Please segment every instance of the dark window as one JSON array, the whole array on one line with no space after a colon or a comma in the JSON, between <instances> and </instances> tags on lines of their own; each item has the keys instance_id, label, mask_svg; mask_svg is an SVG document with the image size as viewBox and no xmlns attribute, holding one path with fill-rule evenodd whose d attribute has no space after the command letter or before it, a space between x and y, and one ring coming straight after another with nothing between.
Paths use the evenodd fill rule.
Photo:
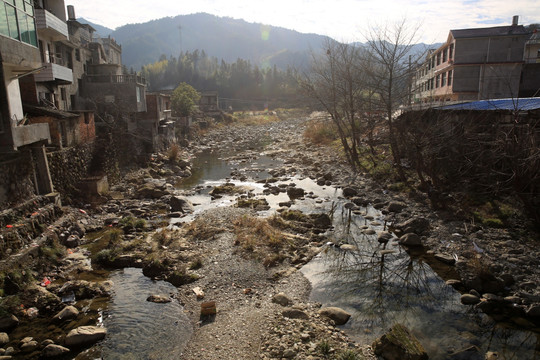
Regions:
<instances>
[{"instance_id":1,"label":"dark window","mask_svg":"<svg viewBox=\"0 0 540 360\"><path fill-rule=\"evenodd\" d=\"M448 48L445 48L443 51L443 57L442 61L443 63L447 61L447 54Z\"/></svg>"},{"instance_id":2,"label":"dark window","mask_svg":"<svg viewBox=\"0 0 540 360\"><path fill-rule=\"evenodd\" d=\"M450 44L449 49L449 53L448 55L449 59L452 59L453 57L454 44Z\"/></svg>"},{"instance_id":3,"label":"dark window","mask_svg":"<svg viewBox=\"0 0 540 360\"><path fill-rule=\"evenodd\" d=\"M80 49L76 49L75 52L75 57L77 61L80 61Z\"/></svg>"},{"instance_id":4,"label":"dark window","mask_svg":"<svg viewBox=\"0 0 540 360\"><path fill-rule=\"evenodd\" d=\"M446 72L442 74L442 76L441 87L447 86L446 85L446 76L447 76Z\"/></svg>"},{"instance_id":5,"label":"dark window","mask_svg":"<svg viewBox=\"0 0 540 360\"><path fill-rule=\"evenodd\" d=\"M437 66L440 65L441 61L441 54L440 52L438 53L436 58L437 58L436 62Z\"/></svg>"},{"instance_id":6,"label":"dark window","mask_svg":"<svg viewBox=\"0 0 540 360\"><path fill-rule=\"evenodd\" d=\"M452 76L453 72L451 69L448 73L448 82L447 80L448 86L450 86L452 85Z\"/></svg>"},{"instance_id":7,"label":"dark window","mask_svg":"<svg viewBox=\"0 0 540 360\"><path fill-rule=\"evenodd\" d=\"M436 82L435 87L438 88L440 87L440 74L436 76Z\"/></svg>"}]
</instances>

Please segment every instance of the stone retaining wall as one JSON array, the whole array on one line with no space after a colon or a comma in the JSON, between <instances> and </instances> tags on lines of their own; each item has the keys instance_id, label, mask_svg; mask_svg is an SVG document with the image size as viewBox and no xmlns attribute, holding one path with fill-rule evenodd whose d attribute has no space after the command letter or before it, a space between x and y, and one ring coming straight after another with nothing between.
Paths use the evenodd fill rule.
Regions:
<instances>
[{"instance_id":1,"label":"stone retaining wall","mask_svg":"<svg viewBox=\"0 0 540 360\"><path fill-rule=\"evenodd\" d=\"M33 171L31 153L30 151L25 151L14 155L11 159L0 162L0 209L8 208L12 205L34 196L35 190L33 182Z\"/></svg>"},{"instance_id":2,"label":"stone retaining wall","mask_svg":"<svg viewBox=\"0 0 540 360\"><path fill-rule=\"evenodd\" d=\"M49 168L55 191L61 194L63 202L70 203L77 199L79 190L78 183L84 178L88 176L88 172L93 156L94 144L85 144L48 153L47 155L49 164Z\"/></svg>"}]
</instances>

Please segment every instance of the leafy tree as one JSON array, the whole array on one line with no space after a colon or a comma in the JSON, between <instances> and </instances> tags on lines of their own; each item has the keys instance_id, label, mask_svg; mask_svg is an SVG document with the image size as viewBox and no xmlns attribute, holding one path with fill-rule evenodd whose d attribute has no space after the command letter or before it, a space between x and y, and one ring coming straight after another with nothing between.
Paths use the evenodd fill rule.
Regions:
<instances>
[{"instance_id":1,"label":"leafy tree","mask_svg":"<svg viewBox=\"0 0 540 360\"><path fill-rule=\"evenodd\" d=\"M198 102L200 98L199 93L190 85L184 82L175 89L172 95L171 99L171 103L172 109L177 115L182 116L189 116Z\"/></svg>"}]
</instances>

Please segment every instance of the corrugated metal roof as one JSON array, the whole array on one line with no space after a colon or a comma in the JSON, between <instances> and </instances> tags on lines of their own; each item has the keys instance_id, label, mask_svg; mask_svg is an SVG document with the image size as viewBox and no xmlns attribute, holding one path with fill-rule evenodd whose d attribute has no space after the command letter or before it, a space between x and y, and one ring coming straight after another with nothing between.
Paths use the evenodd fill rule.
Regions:
<instances>
[{"instance_id":1,"label":"corrugated metal roof","mask_svg":"<svg viewBox=\"0 0 540 360\"><path fill-rule=\"evenodd\" d=\"M519 35L526 35L530 33L522 24L517 26L503 26L483 28L461 29L455 29L450 31L455 39L462 38L472 38L477 37L496 36Z\"/></svg>"},{"instance_id":2,"label":"corrugated metal roof","mask_svg":"<svg viewBox=\"0 0 540 360\"><path fill-rule=\"evenodd\" d=\"M441 110L460 110L483 111L495 111L499 110L516 111L514 110L523 111L537 110L540 109L540 97L536 97L532 98L516 98L502 99L486 100L448 105L435 108Z\"/></svg>"}]
</instances>

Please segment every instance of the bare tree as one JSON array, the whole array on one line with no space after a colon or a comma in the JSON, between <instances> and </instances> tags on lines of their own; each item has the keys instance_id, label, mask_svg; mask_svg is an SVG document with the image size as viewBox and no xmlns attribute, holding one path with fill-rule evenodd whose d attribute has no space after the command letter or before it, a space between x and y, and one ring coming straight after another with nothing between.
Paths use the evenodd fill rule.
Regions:
<instances>
[{"instance_id":1,"label":"bare tree","mask_svg":"<svg viewBox=\"0 0 540 360\"><path fill-rule=\"evenodd\" d=\"M362 168L359 155L362 139L361 123L359 120L364 110L363 108L366 103L365 94L366 87L365 74L359 65L361 61L363 49L352 45L339 43L332 40L327 40L323 48L323 54L312 54L313 59L311 71L302 75L299 80L300 85L306 95L315 100L326 110L336 127L349 164L355 172Z\"/></svg>"},{"instance_id":2,"label":"bare tree","mask_svg":"<svg viewBox=\"0 0 540 360\"><path fill-rule=\"evenodd\" d=\"M411 67L423 54L412 54L413 45L418 41L419 25L411 25L404 19L396 23L372 27L368 30L366 47L367 51L363 53L365 57L361 63L368 66L364 68L367 76L369 76L369 88L379 96L370 98L375 101L373 107L385 113L389 135L390 144L394 161L401 179L406 180L401 163L401 156L397 142L397 136L394 126L394 119L398 114L399 107L410 102L411 90L411 79L413 71Z\"/></svg>"}]
</instances>

